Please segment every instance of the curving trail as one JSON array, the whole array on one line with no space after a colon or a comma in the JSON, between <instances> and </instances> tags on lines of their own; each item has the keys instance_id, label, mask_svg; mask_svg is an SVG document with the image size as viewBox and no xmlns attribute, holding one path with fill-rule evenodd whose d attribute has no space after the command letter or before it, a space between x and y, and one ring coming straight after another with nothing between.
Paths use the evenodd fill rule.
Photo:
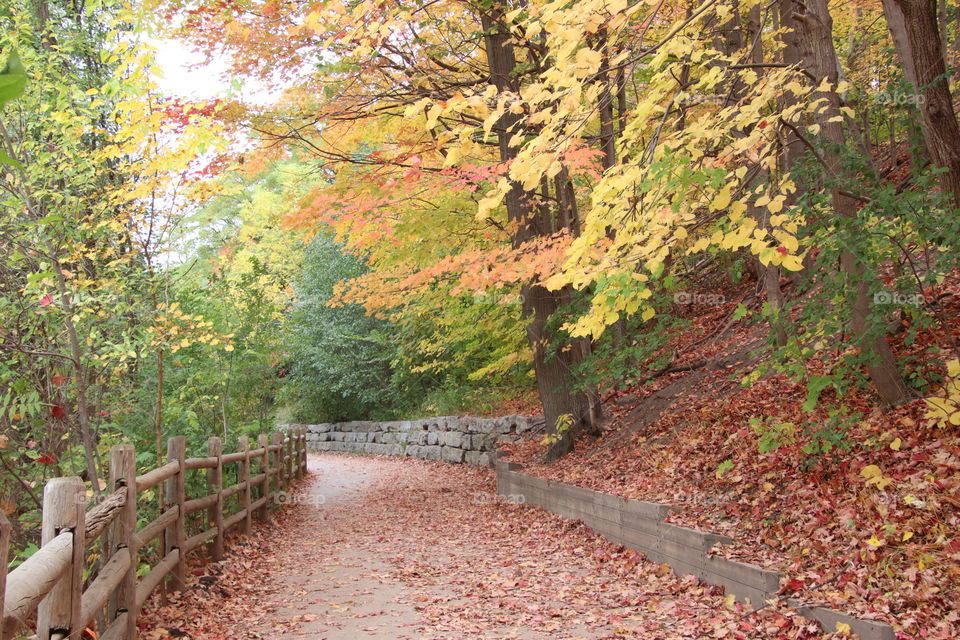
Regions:
<instances>
[{"instance_id":1,"label":"curving trail","mask_svg":"<svg viewBox=\"0 0 960 640\"><path fill-rule=\"evenodd\" d=\"M453 639L469 638L541 640L620 638L781 638L783 614L775 611L746 616L716 590L670 572L596 536L580 524L565 521L540 510L507 503L496 498L492 471L413 459L310 454L310 482L267 533L213 566L212 576L199 576L198 585L152 613L159 631L175 617L176 633L144 637L349 640L372 639Z\"/></svg>"}]
</instances>

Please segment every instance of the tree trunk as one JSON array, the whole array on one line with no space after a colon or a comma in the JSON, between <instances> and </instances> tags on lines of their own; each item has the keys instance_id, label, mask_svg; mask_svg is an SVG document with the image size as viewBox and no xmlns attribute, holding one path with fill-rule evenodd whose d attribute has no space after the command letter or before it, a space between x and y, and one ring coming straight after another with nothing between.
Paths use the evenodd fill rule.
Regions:
<instances>
[{"instance_id":1,"label":"tree trunk","mask_svg":"<svg viewBox=\"0 0 960 640\"><path fill-rule=\"evenodd\" d=\"M579 348L560 349L551 356L548 351L556 336L548 325L548 320L560 307L564 292L553 292L533 282L522 287L524 316L527 320L527 339L532 351L539 395L547 428L554 438L547 454L547 460L555 460L572 450L576 435L594 426L589 394L573 391L570 384L570 369L582 356ZM512 37L504 22L504 9L496 5L480 14L491 80L500 92L519 92L519 80L513 73L516 63ZM513 182L505 200L508 218L515 226L512 242L515 248L534 238L549 234L552 226L549 213L539 212L533 201L533 194L523 189L520 184ZM519 148L510 145L509 140L516 132L521 116L506 112L497 125L500 161L505 163L516 157ZM575 225L575 213L561 211L557 219ZM558 202L566 200L564 187L557 192Z\"/></svg>"},{"instance_id":2,"label":"tree trunk","mask_svg":"<svg viewBox=\"0 0 960 640\"><path fill-rule=\"evenodd\" d=\"M727 55L734 56L740 53L747 53L749 62L759 65L763 63L762 43L757 36L760 31L760 6L751 8L746 26L741 22L737 3L733 3L734 10L728 20L719 27L717 46ZM758 277L766 293L770 314L769 325L777 346L782 347L786 345L788 337L781 313L784 303L784 297L780 285L780 268L772 263L764 265L748 254L745 259L751 260L756 268ZM769 213L763 208L754 207L751 203L748 214L756 220L760 228L769 229ZM730 90L725 106L739 101L744 95L746 87L738 80ZM762 170L756 181L769 180L770 176L768 170ZM746 136L746 132L740 132L736 135Z\"/></svg>"},{"instance_id":3,"label":"tree trunk","mask_svg":"<svg viewBox=\"0 0 960 640\"><path fill-rule=\"evenodd\" d=\"M899 373L894 355L884 335L869 325L870 313L869 285L862 265L852 251L845 251L840 257L841 267L854 290L851 324L854 339L868 359L866 370L884 405L898 405L910 398L909 393ZM836 53L832 39L832 21L825 0L806 0L802 3L795 0L789 0L792 5L791 19L804 67L817 86L825 79L835 86L838 78ZM840 116L840 98L833 88L811 96L811 100L826 98L826 108L818 111L814 118L820 126L820 134L828 144L823 151L823 161L830 178L834 179L842 173L841 160L835 149L843 147L846 142ZM834 184L831 188L831 200L836 213L852 224L857 220L857 201Z\"/></svg>"},{"instance_id":4,"label":"tree trunk","mask_svg":"<svg viewBox=\"0 0 960 640\"><path fill-rule=\"evenodd\" d=\"M935 0L883 0L884 10L895 47L903 64L905 79L914 86L924 141L928 156L933 165L946 170L939 178L943 192L953 199L954 205L960 207L960 128L954 110L945 61L945 53L937 18L937 5Z\"/></svg>"}]
</instances>

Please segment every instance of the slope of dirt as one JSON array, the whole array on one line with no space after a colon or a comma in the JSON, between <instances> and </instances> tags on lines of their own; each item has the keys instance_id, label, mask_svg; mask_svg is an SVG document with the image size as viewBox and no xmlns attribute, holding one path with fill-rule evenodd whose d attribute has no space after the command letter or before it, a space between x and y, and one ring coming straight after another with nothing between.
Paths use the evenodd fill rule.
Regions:
<instances>
[{"instance_id":1,"label":"slope of dirt","mask_svg":"<svg viewBox=\"0 0 960 640\"><path fill-rule=\"evenodd\" d=\"M740 382L756 365L742 345L759 344L767 330L761 325L728 324L737 296L729 295L727 305L689 309L693 326L670 340L676 370L694 362L707 364L657 376L646 384L611 393L605 409L610 419L601 439L580 441L575 452L555 465L540 464L546 444L532 440L507 446L504 457L525 465L525 472L627 497L672 504L682 508L672 521L731 536L735 541L720 553L780 570L785 574L781 593L892 623L902 638L960 638L960 434L956 426L936 427L926 417L928 408L921 398L885 414L868 389L853 390L842 402L851 419L835 432L830 451L810 451L816 434L837 418L829 413L841 404L827 391L822 407L809 414L802 409L808 388L782 375L767 374L747 388ZM919 332L914 342L893 344L900 358L922 373L934 370L929 349L944 360L958 357L949 351L937 352L936 345L956 344L960 333L960 303L949 283L929 296L937 301L951 336L936 328ZM808 367L807 376L826 375L843 354L837 354L818 367ZM772 447L769 434L780 434Z\"/></svg>"},{"instance_id":2,"label":"slope of dirt","mask_svg":"<svg viewBox=\"0 0 960 640\"><path fill-rule=\"evenodd\" d=\"M714 638L758 639L819 638L815 624L775 608L751 614L715 589L674 575L667 567L649 563L636 554L610 544L575 522L565 521L538 509L504 502L496 497L492 470L409 459L324 455L312 455L310 485L278 515L273 526L231 548L227 559L195 571L188 588L161 607L155 597L142 621L144 638L311 638L315 639L410 638L459 640L469 638L540 640L641 638L645 639Z\"/></svg>"}]
</instances>

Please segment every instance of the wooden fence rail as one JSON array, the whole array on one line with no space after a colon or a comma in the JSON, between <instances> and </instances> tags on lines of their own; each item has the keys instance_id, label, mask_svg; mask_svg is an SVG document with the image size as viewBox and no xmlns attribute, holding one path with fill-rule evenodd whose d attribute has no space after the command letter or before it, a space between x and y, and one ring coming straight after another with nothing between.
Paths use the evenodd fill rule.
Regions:
<instances>
[{"instance_id":1,"label":"wooden fence rail","mask_svg":"<svg viewBox=\"0 0 960 640\"><path fill-rule=\"evenodd\" d=\"M236 452L224 454L221 439L210 437L205 457L186 458L184 436L169 438L167 463L138 477L133 445L118 445L111 449L108 489L95 506L88 509L86 490L79 477L53 478L44 487L40 549L7 575L10 524L0 513L0 640L23 634L34 620L38 640L79 640L100 621L100 640L135 640L137 615L150 594L166 580L173 591L185 586L187 555L205 545L211 560L222 560L226 534L239 524L241 533L250 533L254 515L262 522L268 521L271 499L306 474L306 431L302 429L258 438L258 448L250 449L247 437L241 437ZM137 496L164 482L164 506L151 522L138 527ZM188 472L198 470L206 474L207 495L187 498ZM159 537L159 557L144 576L138 578L143 549ZM102 560L95 566L88 566L86 549L99 539L102 545ZM239 510L227 514L229 498L237 494ZM237 478L235 484L224 486L227 475Z\"/></svg>"}]
</instances>

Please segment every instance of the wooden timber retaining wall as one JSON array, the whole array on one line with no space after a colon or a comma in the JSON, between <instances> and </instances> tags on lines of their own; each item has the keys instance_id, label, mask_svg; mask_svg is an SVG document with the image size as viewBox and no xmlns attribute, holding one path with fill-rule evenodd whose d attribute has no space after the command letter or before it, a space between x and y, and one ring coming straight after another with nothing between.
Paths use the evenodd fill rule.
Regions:
<instances>
[{"instance_id":1,"label":"wooden timber retaining wall","mask_svg":"<svg viewBox=\"0 0 960 640\"><path fill-rule=\"evenodd\" d=\"M623 499L617 496L523 474L520 465L503 461L496 461L497 495L526 504L537 506L563 517L578 520L612 542L642 553L652 561L669 565L678 575L693 575L703 582L722 587L739 601L755 607L762 606L767 600L778 598L780 573L710 554L714 544L732 542L728 537L670 524L664 520L675 507L649 502ZM820 622L827 632L835 632L837 623L844 623L863 640L894 640L894 629L886 623L862 619L824 607L809 605L789 598L787 603L805 617Z\"/></svg>"},{"instance_id":2,"label":"wooden timber retaining wall","mask_svg":"<svg viewBox=\"0 0 960 640\"><path fill-rule=\"evenodd\" d=\"M40 549L6 576L10 527L0 513L0 640L12 638L34 620L38 640L80 639L95 617L105 622L97 636L101 640L134 640L138 612L151 593L170 575L172 591L185 585L187 555L205 544L213 561L222 559L226 532L239 525L242 533L250 533L253 517L263 522L269 521L271 501L306 473L306 433L302 430L288 430L285 434L259 435L257 449L250 449L246 436L239 439L237 452L224 454L220 438L209 438L206 457L186 458L186 439L180 436L169 439L167 464L137 476L133 445L119 445L111 448L109 488L95 506L88 509L85 486L79 477L53 478L44 487ZM165 481L165 508L152 522L138 528L137 496L142 493ZM145 576L137 578L143 548L160 536L160 558ZM186 497L188 471L205 470L207 494L196 498ZM87 549L103 535L103 555L98 569L87 564ZM228 514L227 500L238 495L239 510ZM224 487L224 468L238 481ZM188 536L193 528L201 531Z\"/></svg>"}]
</instances>

